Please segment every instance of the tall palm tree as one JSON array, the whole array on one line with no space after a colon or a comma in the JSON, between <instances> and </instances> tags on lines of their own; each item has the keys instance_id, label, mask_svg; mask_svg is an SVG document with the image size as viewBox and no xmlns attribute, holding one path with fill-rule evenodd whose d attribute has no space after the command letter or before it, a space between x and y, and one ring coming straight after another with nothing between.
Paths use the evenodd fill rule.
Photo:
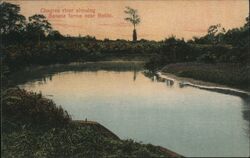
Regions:
<instances>
[{"instance_id":1,"label":"tall palm tree","mask_svg":"<svg viewBox=\"0 0 250 158\"><path fill-rule=\"evenodd\" d=\"M125 20L130 22L133 26L134 27L133 34L133 41L137 41L136 24L137 26L140 22L141 21L139 15L138 16L138 11L135 9L131 8L127 6L125 11L124 12L129 16L125 18Z\"/></svg>"}]
</instances>

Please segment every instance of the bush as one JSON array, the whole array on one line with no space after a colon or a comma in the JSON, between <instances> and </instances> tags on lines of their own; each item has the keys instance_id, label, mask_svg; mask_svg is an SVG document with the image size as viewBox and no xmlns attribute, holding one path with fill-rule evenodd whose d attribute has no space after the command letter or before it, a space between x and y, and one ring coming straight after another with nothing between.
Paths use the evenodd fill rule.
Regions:
<instances>
[{"instance_id":1,"label":"bush","mask_svg":"<svg viewBox=\"0 0 250 158\"><path fill-rule=\"evenodd\" d=\"M54 127L63 126L67 125L70 121L71 119L67 112L62 109L61 107L57 107L53 101L45 98L40 94L37 94L32 92L28 92L24 90L20 89L10 89L5 91L5 93L3 97L2 107L2 111L4 123L7 127L2 128L7 131L11 124L7 122L11 122L14 123L18 126L19 125L43 127L45 129L49 127Z\"/></svg>"}]
</instances>

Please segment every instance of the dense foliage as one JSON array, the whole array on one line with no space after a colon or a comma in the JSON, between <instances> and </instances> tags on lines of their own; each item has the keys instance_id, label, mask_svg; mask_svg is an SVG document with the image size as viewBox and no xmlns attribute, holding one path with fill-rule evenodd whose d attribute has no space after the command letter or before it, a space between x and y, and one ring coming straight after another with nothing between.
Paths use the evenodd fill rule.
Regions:
<instances>
[{"instance_id":1,"label":"dense foliage","mask_svg":"<svg viewBox=\"0 0 250 158\"><path fill-rule=\"evenodd\" d=\"M45 65L59 63L66 63L78 61L93 61L109 59L116 57L123 58L121 57L132 58L138 57L141 58L145 57L146 58L152 54L150 53L158 50L159 44L156 42L140 42L132 44L130 42L122 40L114 41L99 41L95 40L90 42L88 38L87 39L83 38L79 39L69 38L64 40L58 41L43 41L38 45L31 42L20 45L7 45L2 48L4 55L4 63L13 70L26 66L35 65Z\"/></svg>"},{"instance_id":2,"label":"dense foliage","mask_svg":"<svg viewBox=\"0 0 250 158\"><path fill-rule=\"evenodd\" d=\"M213 25L209 27L208 32L205 36L199 38L195 36L193 39L186 42L182 39L176 39L174 36L167 39L161 45L159 52L154 55L146 65L147 69L155 70L159 69L166 65L171 63L182 62L190 62L213 63L237 63L243 65L241 66L245 66L250 63L249 40L249 17L246 18L246 23L243 27L239 28L235 28L227 31L224 28L220 29L222 25Z\"/></svg>"},{"instance_id":3,"label":"dense foliage","mask_svg":"<svg viewBox=\"0 0 250 158\"><path fill-rule=\"evenodd\" d=\"M21 127L21 125L43 128L44 129L52 127L63 126L67 125L71 119L67 112L60 107L57 107L53 101L45 98L40 94L38 94L20 89L6 89L3 93L1 98L2 104L2 122L4 127L3 130L10 131L17 129Z\"/></svg>"},{"instance_id":4,"label":"dense foliage","mask_svg":"<svg viewBox=\"0 0 250 158\"><path fill-rule=\"evenodd\" d=\"M33 41L39 44L41 40L43 40L49 37L58 37L58 34L55 34L55 32L52 28L50 23L47 20L45 16L40 14L36 14L31 16L26 19L26 17L20 14L20 7L17 5L6 2L0 2L0 11L1 9L0 16L1 14L0 19L1 23L0 27L0 33L1 43L5 44L9 44L24 43L28 41Z\"/></svg>"}]
</instances>

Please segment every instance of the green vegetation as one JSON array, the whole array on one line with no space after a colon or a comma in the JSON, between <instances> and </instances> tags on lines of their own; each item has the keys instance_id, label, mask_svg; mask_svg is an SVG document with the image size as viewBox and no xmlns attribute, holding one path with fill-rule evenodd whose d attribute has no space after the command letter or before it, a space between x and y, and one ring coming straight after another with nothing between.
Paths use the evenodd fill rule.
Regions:
<instances>
[{"instance_id":1,"label":"green vegetation","mask_svg":"<svg viewBox=\"0 0 250 158\"><path fill-rule=\"evenodd\" d=\"M15 131L11 133L3 133L3 141L4 145L2 151L2 156L5 157L168 157L169 155L163 152L160 147L156 147L152 145L145 145L137 143L132 140L114 140L104 136L100 135L100 133L92 128L87 126L72 126L65 128L54 128L42 133L39 131L24 129L20 131Z\"/></svg>"},{"instance_id":2,"label":"green vegetation","mask_svg":"<svg viewBox=\"0 0 250 158\"><path fill-rule=\"evenodd\" d=\"M175 64L170 64L164 67L163 67L162 71L167 73L171 73L181 77L186 77L193 78L199 80L207 81L217 83L229 85L229 86L246 90L250 91L250 83L249 85L250 77L250 67L246 66L244 67L239 64L214 64L194 63L179 63Z\"/></svg>"},{"instance_id":3,"label":"green vegetation","mask_svg":"<svg viewBox=\"0 0 250 158\"><path fill-rule=\"evenodd\" d=\"M208 30L208 34L204 36L199 38L195 37L193 39L186 42L182 39L177 39L173 36L165 40L159 49L158 53L152 56L152 57L146 64L146 68L154 72L160 70L178 75L179 76L186 77L223 84L247 90L250 90L249 85L250 77L250 71L249 32L249 16L246 19L246 24L240 28L235 28L227 31L219 25L214 25L210 26Z\"/></svg>"},{"instance_id":4,"label":"green vegetation","mask_svg":"<svg viewBox=\"0 0 250 158\"><path fill-rule=\"evenodd\" d=\"M41 127L44 129L51 127L63 126L69 123L70 119L71 120L67 112L62 109L61 107L57 107L54 102L45 98L40 94L38 94L19 89L8 89L3 92L2 105L2 121L4 128L2 130L8 132L21 127L21 125L37 127Z\"/></svg>"},{"instance_id":5,"label":"green vegetation","mask_svg":"<svg viewBox=\"0 0 250 158\"><path fill-rule=\"evenodd\" d=\"M173 36L169 38L164 41L159 49L158 53L152 57L146 65L147 68L153 70L159 70L164 66L171 63L190 62L197 62L209 64L220 63L236 63L242 66L246 66L250 63L249 42L249 17L246 18L246 23L243 27L239 28L235 28L227 31L223 28L221 30L221 25L213 25L209 27L207 35L199 38L195 36L193 39L186 42L182 39L177 39Z\"/></svg>"},{"instance_id":6,"label":"green vegetation","mask_svg":"<svg viewBox=\"0 0 250 158\"><path fill-rule=\"evenodd\" d=\"M3 55L3 63L7 66L13 71L22 69L24 67L34 65L47 65L51 64L77 62L96 61L105 60L122 59L129 60L137 58L139 60L144 60L151 57L150 51L151 52L157 51L159 43L155 42L144 42L144 41L133 44L128 41L94 41L90 42L88 38L86 39L84 38L76 39L73 38L60 41L43 41L38 45L30 42L25 44L19 45L7 45L2 47Z\"/></svg>"},{"instance_id":7,"label":"green vegetation","mask_svg":"<svg viewBox=\"0 0 250 158\"><path fill-rule=\"evenodd\" d=\"M2 110L3 115L2 120L4 126L2 136L2 148L1 152L3 157L167 157L172 155L163 150L163 148L151 145L150 144L146 145L129 140L122 140L104 134L98 129L92 127L91 124L83 124L72 121L67 113L61 108L56 106L53 101L45 98L40 94L38 94L19 89L9 89L5 94L2 101Z\"/></svg>"}]
</instances>

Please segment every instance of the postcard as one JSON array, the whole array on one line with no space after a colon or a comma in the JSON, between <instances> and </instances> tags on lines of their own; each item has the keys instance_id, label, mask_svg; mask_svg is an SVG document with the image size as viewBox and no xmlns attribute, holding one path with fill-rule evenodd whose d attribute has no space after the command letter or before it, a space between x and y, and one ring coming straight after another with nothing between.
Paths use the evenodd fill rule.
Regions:
<instances>
[{"instance_id":1,"label":"postcard","mask_svg":"<svg viewBox=\"0 0 250 158\"><path fill-rule=\"evenodd\" d=\"M1 46L1 153L1 157L36 157L64 158L73 157L78 158L111 157L250 157L250 58L249 39L249 0L243 0L91 0L4 0L0 2L1 18L0 40Z\"/></svg>"}]
</instances>

